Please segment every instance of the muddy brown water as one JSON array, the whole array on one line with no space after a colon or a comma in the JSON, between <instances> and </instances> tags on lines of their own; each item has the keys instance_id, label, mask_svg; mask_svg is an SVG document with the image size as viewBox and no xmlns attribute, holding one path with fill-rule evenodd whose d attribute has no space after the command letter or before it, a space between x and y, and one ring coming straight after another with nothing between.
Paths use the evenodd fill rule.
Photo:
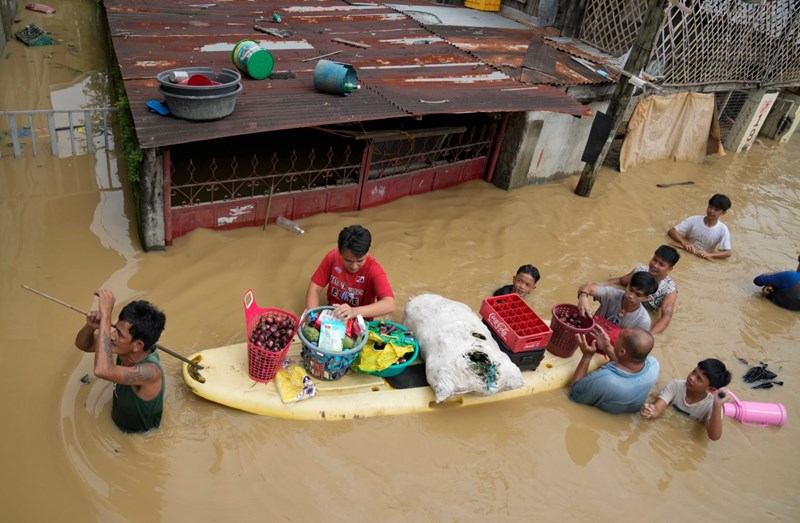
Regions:
<instances>
[{"instance_id":1,"label":"muddy brown water","mask_svg":"<svg viewBox=\"0 0 800 523\"><path fill-rule=\"evenodd\" d=\"M0 164L0 326L3 354L0 505L4 521L364 521L640 521L702 520L707 521L800 520L798 455L799 317L762 300L751 278L763 271L794 269L797 253L800 135L784 146L762 139L747 153L709 158L701 165L660 161L624 173L603 170L589 199L571 194L577 178L506 192L479 181L360 212L322 215L302 220L303 237L273 226L222 232L195 230L164 252L143 253L136 236L130 200L115 160L101 153L68 158L12 158L4 136ZM271 419L229 409L195 397L182 382L178 361L162 354L168 381L163 429L139 436L122 435L110 421L111 386L101 380L79 381L91 368L91 358L71 346L82 316L21 289L23 282L83 309L93 307L92 291L109 286L121 302L144 297L166 310L169 319L161 344L184 354L243 340L242 293L252 287L260 305L301 311L308 278L343 226L361 222L375 235L373 253L385 266L398 296L397 321L409 296L431 291L478 308L482 297L509 280L520 264L533 262L544 275L530 302L546 318L553 303L574 302L579 283L624 274L668 240L664 231L688 214L701 214L711 193L728 193L734 206L724 219L732 231L734 255L717 263L685 255L673 271L680 292L673 324L658 338L654 354L661 362L660 386L673 377L684 377L702 357L720 357L734 373L732 389L748 400L784 403L790 416L784 428L749 427L726 418L722 440L709 443L701 426L669 410L655 422L628 415L613 416L568 401L566 389L481 407L444 409L435 413L334 422L300 422ZM72 93L60 102L72 107L108 103L109 93L74 85L105 85L93 2L54 2L60 16L48 20L61 45L35 49L10 41L0 62L0 109L49 108L53 91ZM786 385L767 390L750 390L740 379L747 368L735 358L768 362ZM655 184L686 180L695 185L658 189ZM18 18L43 24L42 18L21 9Z\"/></svg>"}]
</instances>

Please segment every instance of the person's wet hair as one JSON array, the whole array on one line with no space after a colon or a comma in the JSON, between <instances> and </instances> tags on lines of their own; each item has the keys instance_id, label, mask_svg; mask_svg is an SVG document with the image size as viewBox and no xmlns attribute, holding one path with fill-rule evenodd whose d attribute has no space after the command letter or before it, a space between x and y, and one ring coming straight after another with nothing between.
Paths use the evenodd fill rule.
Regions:
<instances>
[{"instance_id":1,"label":"person's wet hair","mask_svg":"<svg viewBox=\"0 0 800 523\"><path fill-rule=\"evenodd\" d=\"M127 321L130 325L130 333L133 340L140 340L144 343L144 348L151 351L155 349L155 345L159 338L165 326L166 318L164 313L147 301L142 300L138 300L129 303L122 309L119 315L119 321Z\"/></svg>"},{"instance_id":2,"label":"person's wet hair","mask_svg":"<svg viewBox=\"0 0 800 523\"><path fill-rule=\"evenodd\" d=\"M365 228L359 225L351 225L341 230L338 239L338 247L339 251L346 249L350 250L356 257L361 257L367 254L371 245L371 233Z\"/></svg>"},{"instance_id":3,"label":"person's wet hair","mask_svg":"<svg viewBox=\"0 0 800 523\"><path fill-rule=\"evenodd\" d=\"M540 273L538 269L534 266L530 264L526 264L519 267L516 273L517 275L522 274L526 274L530 275L533 279L536 284L540 279Z\"/></svg>"},{"instance_id":4,"label":"person's wet hair","mask_svg":"<svg viewBox=\"0 0 800 523\"><path fill-rule=\"evenodd\" d=\"M726 386L730 383L732 376L730 372L729 372L723 362L714 358L711 358L698 362L697 366L704 374L708 380L711 388L718 389Z\"/></svg>"},{"instance_id":5,"label":"person's wet hair","mask_svg":"<svg viewBox=\"0 0 800 523\"><path fill-rule=\"evenodd\" d=\"M676 249L670 246L666 245L662 245L655 251L654 256L660 258L672 267L679 261L680 255Z\"/></svg>"},{"instance_id":6,"label":"person's wet hair","mask_svg":"<svg viewBox=\"0 0 800 523\"><path fill-rule=\"evenodd\" d=\"M708 205L717 209L724 211L726 211L731 208L731 201L728 197L723 194L718 193L709 198Z\"/></svg>"},{"instance_id":7,"label":"person's wet hair","mask_svg":"<svg viewBox=\"0 0 800 523\"><path fill-rule=\"evenodd\" d=\"M658 284L653 276L645 271L635 273L631 278L630 285L631 288L639 289L648 296L654 293L658 288Z\"/></svg>"}]
</instances>

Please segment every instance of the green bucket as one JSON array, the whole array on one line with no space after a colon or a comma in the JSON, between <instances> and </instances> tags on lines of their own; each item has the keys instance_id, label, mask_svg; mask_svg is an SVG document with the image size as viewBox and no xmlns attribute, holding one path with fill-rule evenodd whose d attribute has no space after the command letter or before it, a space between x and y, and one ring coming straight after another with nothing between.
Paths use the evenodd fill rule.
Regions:
<instances>
[{"instance_id":1,"label":"green bucket","mask_svg":"<svg viewBox=\"0 0 800 523\"><path fill-rule=\"evenodd\" d=\"M270 53L254 40L245 39L238 42L234 47L232 53L232 61L238 70L252 78L258 80L265 79L271 74L274 64L274 59Z\"/></svg>"}]
</instances>

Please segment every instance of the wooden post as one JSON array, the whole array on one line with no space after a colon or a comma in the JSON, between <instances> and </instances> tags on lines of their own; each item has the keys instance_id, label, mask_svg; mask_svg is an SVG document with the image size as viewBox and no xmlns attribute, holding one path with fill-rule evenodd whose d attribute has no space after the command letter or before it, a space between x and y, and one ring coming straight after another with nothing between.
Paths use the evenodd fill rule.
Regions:
<instances>
[{"instance_id":1,"label":"wooden post","mask_svg":"<svg viewBox=\"0 0 800 523\"><path fill-rule=\"evenodd\" d=\"M580 23L586 6L587 0L570 0L564 8L563 16L557 18L557 22L556 26L561 32L562 36L577 38L579 34Z\"/></svg>"},{"instance_id":2,"label":"wooden post","mask_svg":"<svg viewBox=\"0 0 800 523\"><path fill-rule=\"evenodd\" d=\"M621 74L606 113L612 121L610 133L597 159L593 162L585 165L574 193L580 196L589 197L598 171L602 165L621 124L632 95L635 86L629 83L627 76ZM624 70L636 74L646 66L650 56L654 42L660 28L664 13L661 0L649 0L647 10L644 16L643 22L624 67Z\"/></svg>"}]
</instances>

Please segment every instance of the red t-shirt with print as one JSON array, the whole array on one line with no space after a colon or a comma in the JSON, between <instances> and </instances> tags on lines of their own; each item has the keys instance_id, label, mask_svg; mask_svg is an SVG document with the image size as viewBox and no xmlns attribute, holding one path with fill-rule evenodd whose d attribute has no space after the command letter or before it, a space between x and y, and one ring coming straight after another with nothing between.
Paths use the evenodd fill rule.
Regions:
<instances>
[{"instance_id":1,"label":"red t-shirt with print","mask_svg":"<svg viewBox=\"0 0 800 523\"><path fill-rule=\"evenodd\" d=\"M327 297L329 305L337 305L343 303L347 303L354 307L371 304L385 297L394 297L393 292L385 272L378 262L372 257L368 255L364 264L358 272L352 274L346 269L338 248L334 248L327 254L311 277L313 283L323 288L327 286Z\"/></svg>"}]
</instances>

